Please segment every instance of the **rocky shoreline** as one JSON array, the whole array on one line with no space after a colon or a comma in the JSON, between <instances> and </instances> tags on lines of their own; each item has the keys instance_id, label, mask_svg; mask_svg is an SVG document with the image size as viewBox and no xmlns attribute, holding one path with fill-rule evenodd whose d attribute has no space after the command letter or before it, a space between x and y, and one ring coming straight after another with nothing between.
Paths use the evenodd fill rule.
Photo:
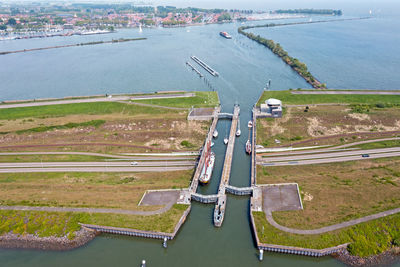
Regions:
<instances>
[{"instance_id":1,"label":"rocky shoreline","mask_svg":"<svg viewBox=\"0 0 400 267\"><path fill-rule=\"evenodd\" d=\"M87 230L83 228L75 233L75 238L71 240L66 236L60 237L40 237L30 234L24 235L20 235L12 233L8 233L0 236L0 248L13 249L29 249L44 250L61 251L74 249L83 246L96 237L97 233L93 231Z\"/></svg>"},{"instance_id":2,"label":"rocky shoreline","mask_svg":"<svg viewBox=\"0 0 400 267\"><path fill-rule=\"evenodd\" d=\"M392 248L391 250L381 253L381 254L363 258L363 257L354 256L350 254L347 250L343 250L337 253L332 255L333 257L347 265L354 267L358 267L362 266L365 267L382 266L391 265L395 263L400 261L400 248Z\"/></svg>"}]
</instances>

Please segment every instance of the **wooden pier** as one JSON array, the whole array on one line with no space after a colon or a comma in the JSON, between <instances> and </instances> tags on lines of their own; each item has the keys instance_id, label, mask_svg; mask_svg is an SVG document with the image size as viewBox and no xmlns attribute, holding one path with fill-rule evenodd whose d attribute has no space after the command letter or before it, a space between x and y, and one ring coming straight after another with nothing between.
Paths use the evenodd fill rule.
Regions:
<instances>
[{"instance_id":1,"label":"wooden pier","mask_svg":"<svg viewBox=\"0 0 400 267\"><path fill-rule=\"evenodd\" d=\"M229 182L231 170L234 147L236 135L237 123L239 117L240 109L239 105L235 105L234 109L229 137L224 163L221 179L218 191L218 195L219 195L217 203L215 207L214 214L214 224L217 228L221 226L224 218L226 203L226 189L225 187L229 185Z\"/></svg>"}]
</instances>

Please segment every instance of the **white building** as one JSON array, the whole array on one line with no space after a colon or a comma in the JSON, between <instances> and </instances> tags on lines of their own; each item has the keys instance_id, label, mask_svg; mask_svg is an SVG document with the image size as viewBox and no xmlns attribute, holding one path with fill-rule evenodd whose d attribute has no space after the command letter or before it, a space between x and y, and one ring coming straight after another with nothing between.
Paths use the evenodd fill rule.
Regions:
<instances>
[{"instance_id":1,"label":"white building","mask_svg":"<svg viewBox=\"0 0 400 267\"><path fill-rule=\"evenodd\" d=\"M280 100L272 98L269 99L265 101L265 103L260 105L261 110L260 110L262 115L264 115L264 114L268 117L281 118L282 116L282 103Z\"/></svg>"}]
</instances>

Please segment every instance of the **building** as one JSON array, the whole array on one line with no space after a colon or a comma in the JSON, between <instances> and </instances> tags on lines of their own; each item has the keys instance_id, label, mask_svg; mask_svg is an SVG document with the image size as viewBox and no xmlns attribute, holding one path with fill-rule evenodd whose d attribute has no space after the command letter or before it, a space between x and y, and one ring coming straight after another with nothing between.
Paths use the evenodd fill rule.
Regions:
<instances>
[{"instance_id":1,"label":"building","mask_svg":"<svg viewBox=\"0 0 400 267\"><path fill-rule=\"evenodd\" d=\"M266 103L261 104L260 107L260 116L265 117L281 118L282 116L282 103L280 100L272 98L269 99L264 102Z\"/></svg>"}]
</instances>

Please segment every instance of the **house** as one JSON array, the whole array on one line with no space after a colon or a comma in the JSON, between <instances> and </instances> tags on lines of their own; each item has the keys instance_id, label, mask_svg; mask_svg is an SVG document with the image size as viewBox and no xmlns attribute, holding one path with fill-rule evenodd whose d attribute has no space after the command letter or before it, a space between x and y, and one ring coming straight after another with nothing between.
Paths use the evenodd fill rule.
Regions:
<instances>
[{"instance_id":1,"label":"house","mask_svg":"<svg viewBox=\"0 0 400 267\"><path fill-rule=\"evenodd\" d=\"M266 103L261 104L260 107L260 115L264 117L268 117L281 118L282 116L282 103L280 100L272 98L269 99L264 102Z\"/></svg>"}]
</instances>

